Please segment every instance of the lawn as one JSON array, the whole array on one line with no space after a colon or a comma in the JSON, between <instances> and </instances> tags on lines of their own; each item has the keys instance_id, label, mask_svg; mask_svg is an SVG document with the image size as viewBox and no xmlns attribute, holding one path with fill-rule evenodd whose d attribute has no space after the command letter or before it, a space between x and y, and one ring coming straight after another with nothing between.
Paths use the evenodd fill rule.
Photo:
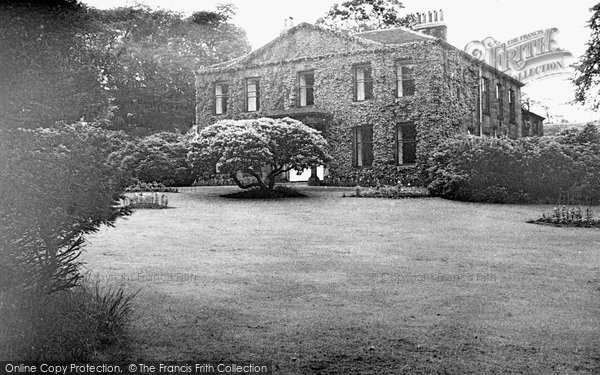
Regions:
<instances>
[{"instance_id":1,"label":"lawn","mask_svg":"<svg viewBox=\"0 0 600 375\"><path fill-rule=\"evenodd\" d=\"M456 202L434 198L404 199L342 198L343 189L299 188L309 197L280 200L247 201L222 198L218 195L237 191L234 187L205 187L190 193L169 194L171 209L139 211L90 237L84 259L91 274L114 285L123 284L129 292L142 288L134 303L131 344L114 355L133 360L225 360L229 362L272 361L278 374L481 374L485 373L564 374L600 373L600 231L596 229L551 227L524 223L539 216L548 206L487 205Z\"/></svg>"}]
</instances>

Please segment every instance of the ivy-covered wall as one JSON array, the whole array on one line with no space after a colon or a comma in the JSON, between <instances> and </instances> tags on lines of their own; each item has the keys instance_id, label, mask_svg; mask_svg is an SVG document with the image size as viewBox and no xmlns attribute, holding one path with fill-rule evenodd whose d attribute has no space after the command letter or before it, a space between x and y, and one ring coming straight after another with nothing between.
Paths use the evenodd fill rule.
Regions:
<instances>
[{"instance_id":1,"label":"ivy-covered wall","mask_svg":"<svg viewBox=\"0 0 600 375\"><path fill-rule=\"evenodd\" d=\"M267 116L273 113L293 113L298 110L298 72L314 70L314 108L331 113L324 134L330 145L333 161L327 166L330 178L378 178L385 181L412 180L417 174L419 164L442 139L460 133L477 133L481 127L485 134L494 125L492 120L480 124L478 106L480 64L456 49L439 40L432 39L400 45L385 45L316 29L312 27L298 29L276 40L247 58L228 64L199 71L197 75L197 126L204 127L226 117L237 119ZM414 121L417 131L417 165L396 165L396 127L398 123ZM373 129L373 163L371 167L353 167L353 127L371 125ZM396 98L396 64L399 59L409 59L416 64L415 73L415 96ZM371 64L373 81L373 98L362 102L354 102L353 66L365 63ZM245 78L260 77L260 109L256 112L245 112ZM214 115L214 85L217 81L229 83L228 112L223 115ZM492 70L482 70L489 77L494 84L497 80L507 87L517 87L504 76ZM516 126L510 134L515 137L520 135ZM505 110L508 111L508 97L505 101Z\"/></svg>"}]
</instances>

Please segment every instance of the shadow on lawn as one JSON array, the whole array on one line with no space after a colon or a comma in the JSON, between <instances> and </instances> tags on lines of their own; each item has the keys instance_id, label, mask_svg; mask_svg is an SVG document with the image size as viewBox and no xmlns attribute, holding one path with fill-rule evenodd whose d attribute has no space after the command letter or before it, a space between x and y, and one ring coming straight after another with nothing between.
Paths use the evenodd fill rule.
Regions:
<instances>
[{"instance_id":1,"label":"shadow on lawn","mask_svg":"<svg viewBox=\"0 0 600 375\"><path fill-rule=\"evenodd\" d=\"M307 196L301 193L294 189L287 187L281 186L277 186L273 190L257 189L259 188L244 190L239 192L227 194L219 195L222 197L232 199L251 199L249 200L257 199L261 200L268 199L296 198L306 198Z\"/></svg>"}]
</instances>

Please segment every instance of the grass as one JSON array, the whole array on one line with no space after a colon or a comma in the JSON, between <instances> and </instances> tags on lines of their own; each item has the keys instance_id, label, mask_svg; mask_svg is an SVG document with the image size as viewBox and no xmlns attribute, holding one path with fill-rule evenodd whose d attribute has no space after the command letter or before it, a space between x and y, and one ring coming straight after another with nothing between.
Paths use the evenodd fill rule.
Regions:
<instances>
[{"instance_id":1,"label":"grass","mask_svg":"<svg viewBox=\"0 0 600 375\"><path fill-rule=\"evenodd\" d=\"M106 359L106 356L113 358L113 353L127 346L127 328L131 311L131 303L136 294L124 294L121 288L102 287L100 282L91 283L87 282L66 291L60 291L49 294L28 290L0 292L0 359L16 361L85 362Z\"/></svg>"},{"instance_id":2,"label":"grass","mask_svg":"<svg viewBox=\"0 0 600 375\"><path fill-rule=\"evenodd\" d=\"M222 360L242 362L272 361L280 374L589 374L600 373L600 233L597 229L559 228L526 224L527 219L535 218L544 207L463 203L438 199L343 199L353 188L299 188L309 198L277 200L231 200L219 196L238 191L233 187L207 187L169 196L172 210L141 211L90 237L85 256L89 269L104 281L141 291L132 302L135 309L129 349L118 355L137 360Z\"/></svg>"}]
</instances>

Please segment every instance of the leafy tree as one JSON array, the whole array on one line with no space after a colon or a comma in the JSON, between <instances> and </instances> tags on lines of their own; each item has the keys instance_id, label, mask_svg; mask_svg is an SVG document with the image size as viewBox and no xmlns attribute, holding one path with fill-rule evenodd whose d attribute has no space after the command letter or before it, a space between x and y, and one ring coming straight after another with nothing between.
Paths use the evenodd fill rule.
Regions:
<instances>
[{"instance_id":1,"label":"leafy tree","mask_svg":"<svg viewBox=\"0 0 600 375\"><path fill-rule=\"evenodd\" d=\"M576 75L574 81L576 86L575 97L575 101L583 104L591 102L594 109L600 108L600 101L598 97L598 85L600 82L600 2L591 9L593 14L588 24L591 31L590 39L587 44L588 48L576 66Z\"/></svg>"},{"instance_id":2,"label":"leafy tree","mask_svg":"<svg viewBox=\"0 0 600 375\"><path fill-rule=\"evenodd\" d=\"M83 117L87 119L96 119L104 116L108 105L108 94L103 88L101 74L103 57L101 52L91 46L94 37L100 30L99 24L94 21L89 9L73 0L40 1L5 1L0 4L0 46L2 50L0 54L0 119L4 126L19 127L35 127L45 125L50 125L59 120L76 121Z\"/></svg>"},{"instance_id":3,"label":"leafy tree","mask_svg":"<svg viewBox=\"0 0 600 375\"><path fill-rule=\"evenodd\" d=\"M400 0L349 0L339 4L334 4L324 17L317 20L316 24L336 30L348 31L354 33L397 27L412 27L416 22L416 18L414 14L410 14L400 17L404 6Z\"/></svg>"},{"instance_id":4,"label":"leafy tree","mask_svg":"<svg viewBox=\"0 0 600 375\"><path fill-rule=\"evenodd\" d=\"M324 164L330 160L326 141L319 132L305 125L299 121L288 118L279 119L262 118L251 120L223 120L203 129L191 143L191 149L189 157L193 167L199 174L206 171L213 171L217 169L220 173L229 174L240 188L244 189L255 187L265 190L273 190L275 183L275 179L279 174L292 170L301 171L308 168ZM255 178L256 182L245 184L241 181L240 176L243 172Z\"/></svg>"},{"instance_id":5,"label":"leafy tree","mask_svg":"<svg viewBox=\"0 0 600 375\"><path fill-rule=\"evenodd\" d=\"M134 7L119 8L100 12L99 16L107 28L105 35L113 61L106 71L109 92L113 98L113 123L115 127L137 135L144 135L151 132L180 130L187 131L194 121L195 93L194 70L201 66L229 60L248 52L250 48L244 31L228 22L235 11L232 6L219 6L216 11L203 11L195 13L190 18L184 18L180 13L153 9L139 5Z\"/></svg>"}]
</instances>

